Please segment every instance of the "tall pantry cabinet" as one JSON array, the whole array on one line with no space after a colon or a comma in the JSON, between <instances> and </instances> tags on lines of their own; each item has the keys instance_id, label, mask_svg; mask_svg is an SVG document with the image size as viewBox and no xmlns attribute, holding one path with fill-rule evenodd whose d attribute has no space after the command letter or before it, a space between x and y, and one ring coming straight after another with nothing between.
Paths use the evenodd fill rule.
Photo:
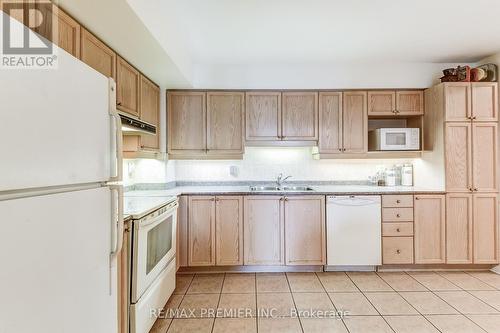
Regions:
<instances>
[{"instance_id":1,"label":"tall pantry cabinet","mask_svg":"<svg viewBox=\"0 0 500 333\"><path fill-rule=\"evenodd\" d=\"M499 262L498 253L498 223L497 219L498 201L498 90L497 83L486 82L474 83L460 83L442 83L426 91L426 101L431 110L434 123L438 126L444 123L441 144L437 143L433 150L442 151L444 158L444 174L446 193L446 264L495 264Z\"/></svg>"}]
</instances>

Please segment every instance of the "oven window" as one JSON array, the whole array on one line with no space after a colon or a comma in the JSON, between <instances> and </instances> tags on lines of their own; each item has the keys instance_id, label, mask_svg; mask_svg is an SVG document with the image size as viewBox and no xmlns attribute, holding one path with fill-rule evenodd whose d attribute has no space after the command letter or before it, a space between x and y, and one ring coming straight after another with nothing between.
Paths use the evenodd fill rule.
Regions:
<instances>
[{"instance_id":1,"label":"oven window","mask_svg":"<svg viewBox=\"0 0 500 333\"><path fill-rule=\"evenodd\" d=\"M147 235L147 261L146 274L148 274L157 264L170 250L172 247L172 215L170 217L150 230Z\"/></svg>"},{"instance_id":2,"label":"oven window","mask_svg":"<svg viewBox=\"0 0 500 333\"><path fill-rule=\"evenodd\" d=\"M388 145L392 145L405 146L406 144L406 133L386 133L386 144Z\"/></svg>"}]
</instances>

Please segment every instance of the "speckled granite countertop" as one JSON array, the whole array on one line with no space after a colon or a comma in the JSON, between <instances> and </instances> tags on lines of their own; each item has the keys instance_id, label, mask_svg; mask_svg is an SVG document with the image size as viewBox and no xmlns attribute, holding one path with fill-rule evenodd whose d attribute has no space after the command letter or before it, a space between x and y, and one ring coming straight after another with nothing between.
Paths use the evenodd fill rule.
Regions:
<instances>
[{"instance_id":1,"label":"speckled granite countertop","mask_svg":"<svg viewBox=\"0 0 500 333\"><path fill-rule=\"evenodd\" d=\"M157 197L166 196L189 195L222 195L226 194L237 195L271 195L276 194L280 195L284 194L291 195L303 194L320 195L353 195L388 194L444 194L444 190L415 187L397 186L393 187L377 186L361 185L312 185L313 191L251 191L249 186L179 186L165 190L136 190L125 192L125 197Z\"/></svg>"},{"instance_id":2,"label":"speckled granite countertop","mask_svg":"<svg viewBox=\"0 0 500 333\"><path fill-rule=\"evenodd\" d=\"M176 195L167 195L169 194L161 195L159 194L154 196L124 196L124 218L126 217L134 219L138 219L146 215L171 202L176 199Z\"/></svg>"}]
</instances>

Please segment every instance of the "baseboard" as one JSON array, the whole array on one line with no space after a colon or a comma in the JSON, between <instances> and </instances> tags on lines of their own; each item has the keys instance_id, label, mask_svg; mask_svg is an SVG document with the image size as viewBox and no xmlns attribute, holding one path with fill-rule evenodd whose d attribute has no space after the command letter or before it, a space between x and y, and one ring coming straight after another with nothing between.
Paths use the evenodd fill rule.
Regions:
<instances>
[{"instance_id":1,"label":"baseboard","mask_svg":"<svg viewBox=\"0 0 500 333\"><path fill-rule=\"evenodd\" d=\"M402 271L461 271L465 270L472 271L485 271L490 270L496 265L484 264L412 264L410 265L383 265L378 267L377 271L381 272Z\"/></svg>"},{"instance_id":2,"label":"baseboard","mask_svg":"<svg viewBox=\"0 0 500 333\"><path fill-rule=\"evenodd\" d=\"M275 266L253 266L247 265L249 266L218 266L196 267L180 267L178 271L179 274L198 273L234 273L238 272L247 273L253 273L276 272L323 272L323 265L310 265L304 266L300 265L290 266L283 266L279 265Z\"/></svg>"}]
</instances>

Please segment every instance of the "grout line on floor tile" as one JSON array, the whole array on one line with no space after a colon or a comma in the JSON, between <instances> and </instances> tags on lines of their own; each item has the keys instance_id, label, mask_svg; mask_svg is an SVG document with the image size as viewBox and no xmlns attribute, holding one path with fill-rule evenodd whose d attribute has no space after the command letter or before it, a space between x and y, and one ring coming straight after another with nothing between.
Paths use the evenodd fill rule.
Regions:
<instances>
[{"instance_id":1,"label":"grout line on floor tile","mask_svg":"<svg viewBox=\"0 0 500 333\"><path fill-rule=\"evenodd\" d=\"M478 277L473 276L469 271L465 271L463 272L470 276L478 280L487 285L495 290L500 291L500 288L496 288L496 287L490 284ZM488 272L490 272L489 270ZM494 272L493 274L495 274Z\"/></svg>"},{"instance_id":2,"label":"grout line on floor tile","mask_svg":"<svg viewBox=\"0 0 500 333\"><path fill-rule=\"evenodd\" d=\"M290 284L287 273L285 273L285 275L290 291L295 310L296 310L296 313L298 313L298 310L295 301L294 297ZM301 321L300 322L300 317L301 316L297 315L299 322L300 327L302 332L304 333L304 332Z\"/></svg>"},{"instance_id":3,"label":"grout line on floor tile","mask_svg":"<svg viewBox=\"0 0 500 333\"><path fill-rule=\"evenodd\" d=\"M315 274L323 288L326 294L334 308L336 312L336 315L338 315L339 311L335 305L333 301L330 296L329 292L327 291L325 285L324 287L323 283L317 274L317 272L315 272ZM349 333L351 333L350 332L346 324L345 323L343 318L341 318L342 323L347 331ZM346 275L348 275L344 273L346 272L343 273Z\"/></svg>"},{"instance_id":4,"label":"grout line on floor tile","mask_svg":"<svg viewBox=\"0 0 500 333\"><path fill-rule=\"evenodd\" d=\"M222 293L222 291L224 284L226 276L226 273L224 273L221 288L219 294L219 296L217 304L215 308L215 313L216 315L214 317L211 330L210 332L214 333L213 332L215 324L215 321L217 317L217 311L219 307Z\"/></svg>"}]
</instances>

